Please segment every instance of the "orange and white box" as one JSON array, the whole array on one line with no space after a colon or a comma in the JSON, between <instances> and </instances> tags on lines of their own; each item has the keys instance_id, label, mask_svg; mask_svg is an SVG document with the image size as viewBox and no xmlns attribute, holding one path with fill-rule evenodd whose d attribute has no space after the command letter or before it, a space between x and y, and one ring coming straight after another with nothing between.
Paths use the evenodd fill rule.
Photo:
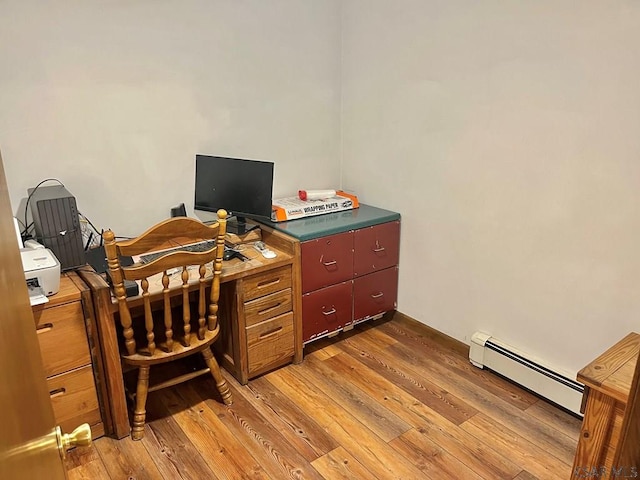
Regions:
<instances>
[{"instance_id":1,"label":"orange and white box","mask_svg":"<svg viewBox=\"0 0 640 480\"><path fill-rule=\"evenodd\" d=\"M297 196L287 197L273 200L272 215L272 221L278 222L292 220L312 216L358 208L359 204L357 196L338 190L334 196L328 198L313 200L302 200Z\"/></svg>"}]
</instances>

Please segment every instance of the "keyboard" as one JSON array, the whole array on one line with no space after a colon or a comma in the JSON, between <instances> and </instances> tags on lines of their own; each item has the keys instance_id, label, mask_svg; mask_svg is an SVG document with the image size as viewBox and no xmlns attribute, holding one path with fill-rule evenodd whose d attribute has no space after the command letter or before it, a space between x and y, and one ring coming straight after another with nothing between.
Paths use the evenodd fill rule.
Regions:
<instances>
[{"instance_id":1,"label":"keyboard","mask_svg":"<svg viewBox=\"0 0 640 480\"><path fill-rule=\"evenodd\" d=\"M165 250L141 255L139 258L140 263L145 264L149 263L161 257L171 253L179 251L186 252L203 252L214 248L216 244L216 240L208 240L200 242L177 247Z\"/></svg>"}]
</instances>

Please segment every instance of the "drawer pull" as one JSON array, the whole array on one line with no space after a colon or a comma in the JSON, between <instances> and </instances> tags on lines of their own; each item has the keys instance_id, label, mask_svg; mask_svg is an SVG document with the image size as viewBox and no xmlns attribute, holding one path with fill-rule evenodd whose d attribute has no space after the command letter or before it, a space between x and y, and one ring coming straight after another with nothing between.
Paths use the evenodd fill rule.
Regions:
<instances>
[{"instance_id":1,"label":"drawer pull","mask_svg":"<svg viewBox=\"0 0 640 480\"><path fill-rule=\"evenodd\" d=\"M280 332L283 328L284 327L280 326L268 332L266 332L262 334L260 334L259 339L261 340L266 338L271 337L275 335Z\"/></svg>"},{"instance_id":2,"label":"drawer pull","mask_svg":"<svg viewBox=\"0 0 640 480\"><path fill-rule=\"evenodd\" d=\"M263 282L257 284L257 288L263 288L271 286L276 284L280 282L281 280L279 277L274 279L273 279Z\"/></svg>"},{"instance_id":3,"label":"drawer pull","mask_svg":"<svg viewBox=\"0 0 640 480\"><path fill-rule=\"evenodd\" d=\"M323 264L325 267L330 266L336 265L337 263L337 261L333 260L335 261L323 262Z\"/></svg>"},{"instance_id":4,"label":"drawer pull","mask_svg":"<svg viewBox=\"0 0 640 480\"><path fill-rule=\"evenodd\" d=\"M50 391L49 394L51 399L64 395L66 393L66 389L63 387Z\"/></svg>"},{"instance_id":5,"label":"drawer pull","mask_svg":"<svg viewBox=\"0 0 640 480\"><path fill-rule=\"evenodd\" d=\"M378 245L376 249L375 247L373 250L373 252L378 253L384 251L385 251L385 247L379 246Z\"/></svg>"},{"instance_id":6,"label":"drawer pull","mask_svg":"<svg viewBox=\"0 0 640 480\"><path fill-rule=\"evenodd\" d=\"M382 292L380 292L376 294L372 294L371 297L371 298L376 299L380 298L384 296L384 293Z\"/></svg>"},{"instance_id":7,"label":"drawer pull","mask_svg":"<svg viewBox=\"0 0 640 480\"><path fill-rule=\"evenodd\" d=\"M268 313L279 307L283 303L279 302L274 305L268 307L259 311L258 310L258 315L263 315Z\"/></svg>"},{"instance_id":8,"label":"drawer pull","mask_svg":"<svg viewBox=\"0 0 640 480\"><path fill-rule=\"evenodd\" d=\"M46 323L42 325L36 328L38 329L36 330L37 334L45 333L51 331L53 328L53 323Z\"/></svg>"},{"instance_id":9,"label":"drawer pull","mask_svg":"<svg viewBox=\"0 0 640 480\"><path fill-rule=\"evenodd\" d=\"M336 313L336 309L332 307L332 309L328 311L322 311L322 314L326 316L332 315L332 314Z\"/></svg>"}]
</instances>

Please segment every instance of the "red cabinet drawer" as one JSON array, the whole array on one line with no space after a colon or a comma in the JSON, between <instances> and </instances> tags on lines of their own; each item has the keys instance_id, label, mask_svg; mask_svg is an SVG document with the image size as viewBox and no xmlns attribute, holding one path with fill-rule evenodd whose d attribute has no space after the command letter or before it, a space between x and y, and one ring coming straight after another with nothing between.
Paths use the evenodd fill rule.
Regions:
<instances>
[{"instance_id":1,"label":"red cabinet drawer","mask_svg":"<svg viewBox=\"0 0 640 480\"><path fill-rule=\"evenodd\" d=\"M399 262L399 254L400 222L394 221L357 230L354 233L354 276L360 276L365 275L397 265Z\"/></svg>"},{"instance_id":2,"label":"red cabinet drawer","mask_svg":"<svg viewBox=\"0 0 640 480\"><path fill-rule=\"evenodd\" d=\"M353 277L353 232L347 232L303 242L301 247L302 291L306 293L330 285L348 280Z\"/></svg>"},{"instance_id":3,"label":"red cabinet drawer","mask_svg":"<svg viewBox=\"0 0 640 480\"><path fill-rule=\"evenodd\" d=\"M354 303L354 321L359 321L375 315L395 309L397 302L398 280L398 269L396 266L354 279L354 291L353 295Z\"/></svg>"},{"instance_id":4,"label":"red cabinet drawer","mask_svg":"<svg viewBox=\"0 0 640 480\"><path fill-rule=\"evenodd\" d=\"M347 281L303 295L302 300L303 343L309 341L325 334L339 329L352 323L352 281Z\"/></svg>"}]
</instances>

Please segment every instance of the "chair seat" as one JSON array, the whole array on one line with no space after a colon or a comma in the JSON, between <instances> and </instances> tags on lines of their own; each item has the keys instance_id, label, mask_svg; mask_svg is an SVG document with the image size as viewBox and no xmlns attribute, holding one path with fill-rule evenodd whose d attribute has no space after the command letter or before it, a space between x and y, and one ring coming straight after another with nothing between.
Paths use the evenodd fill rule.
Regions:
<instances>
[{"instance_id":1,"label":"chair seat","mask_svg":"<svg viewBox=\"0 0 640 480\"><path fill-rule=\"evenodd\" d=\"M181 338L174 338L171 352L165 352L158 344L153 355L148 355L141 353L136 353L132 355L121 354L122 361L131 365L152 365L159 364L179 359L191 355L211 346L212 343L215 342L219 334L219 325L214 330L210 331L205 329L205 334L202 340L198 339L195 334L191 334L190 344L187 348L181 344Z\"/></svg>"}]
</instances>

